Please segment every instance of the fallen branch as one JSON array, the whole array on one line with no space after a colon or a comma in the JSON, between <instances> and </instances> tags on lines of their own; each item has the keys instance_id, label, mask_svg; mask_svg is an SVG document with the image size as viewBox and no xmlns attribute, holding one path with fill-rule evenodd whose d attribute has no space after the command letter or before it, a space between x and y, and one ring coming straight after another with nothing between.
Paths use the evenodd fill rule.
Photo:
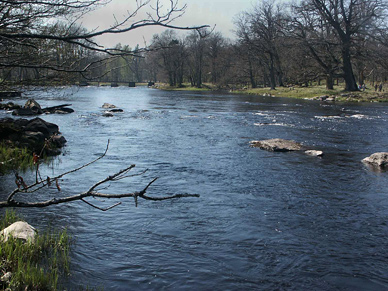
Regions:
<instances>
[{"instance_id":1,"label":"fallen branch","mask_svg":"<svg viewBox=\"0 0 388 291\"><path fill-rule=\"evenodd\" d=\"M67 203L79 200L93 207L102 211L107 211L121 204L121 202L115 203L114 205L104 208L99 207L84 199L89 197L111 199L118 199L132 197L135 199L135 205L137 206L139 197L145 200L158 201L188 197L200 197L200 194L180 194L158 197L147 196L146 193L149 188L158 178L155 178L151 181L140 191L136 192L111 194L100 192L99 188L108 182L113 182L128 178L142 175L147 172L147 170L137 173L129 175L128 172L137 167L133 164L95 183L84 192L77 194L65 197L48 199L48 200L28 202L18 200L19 196L23 194L31 194L27 197L31 198L32 194L51 186L56 187L59 192L61 188L58 180L67 175L78 171L89 166L106 156L109 146L109 140L106 149L100 156L92 161L81 166L53 177L48 177L45 179L37 178L34 184L20 186L20 181L19 183L17 188L13 190L5 201L0 201L0 208L7 207L26 207L24 208L35 207L40 208L54 205ZM23 178L17 175L17 179L21 180ZM39 172L39 167L37 165L36 172Z\"/></svg>"}]
</instances>

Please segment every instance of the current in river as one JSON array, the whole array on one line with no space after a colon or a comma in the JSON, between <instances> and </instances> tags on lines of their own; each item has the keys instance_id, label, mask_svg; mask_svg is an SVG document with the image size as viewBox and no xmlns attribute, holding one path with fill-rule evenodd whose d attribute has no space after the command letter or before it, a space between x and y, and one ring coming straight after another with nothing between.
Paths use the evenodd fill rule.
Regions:
<instances>
[{"instance_id":1,"label":"current in river","mask_svg":"<svg viewBox=\"0 0 388 291\"><path fill-rule=\"evenodd\" d=\"M224 93L163 91L147 88L70 87L27 92L25 98L35 98L43 107L71 103L75 113L64 115L41 115L45 121L56 123L67 140L63 153L50 164L40 169L48 175L58 174L88 162L102 154L109 140L109 150L105 158L89 167L61 181L62 195L76 194L86 190L94 183L132 164L136 164L134 174L149 169L144 175L112 183L104 190L109 193L122 193L142 190L155 176L160 178L148 189L148 194L156 196L183 193L200 194L200 198L187 198L158 202L140 200L137 208L132 198L121 199L122 204L105 213L80 202L40 209L25 209L21 212L28 222L39 229L51 225L67 228L75 240L71 255L71 275L62 282L68 290L78 290L79 286L121 290L388 290L388 172L371 169L362 163L362 159L376 152L388 151L388 106L383 103L336 103ZM324 157L313 157L300 152L278 153L250 147L249 141L272 138L290 139L324 152ZM3 199L14 187L12 175L0 177L0 194ZM125 111L104 118L102 106L106 101ZM115 202L90 199L98 206L109 206ZM0 119L9 115L4 112L0 112ZM26 99L13 100L22 105ZM33 172L24 174L33 179Z\"/></svg>"}]
</instances>

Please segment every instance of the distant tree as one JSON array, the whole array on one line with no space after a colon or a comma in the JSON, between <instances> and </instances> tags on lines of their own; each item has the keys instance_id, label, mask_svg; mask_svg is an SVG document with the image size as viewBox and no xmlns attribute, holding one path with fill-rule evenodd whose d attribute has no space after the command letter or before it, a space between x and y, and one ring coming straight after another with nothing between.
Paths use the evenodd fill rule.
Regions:
<instances>
[{"instance_id":1,"label":"distant tree","mask_svg":"<svg viewBox=\"0 0 388 291\"><path fill-rule=\"evenodd\" d=\"M237 24L238 28L237 33L240 39L245 45L249 46L249 53L254 54L257 62L258 61L264 66L268 74L271 89L275 89L277 83L281 86L283 86L283 73L280 56L279 55L279 48L283 34L283 29L284 15L280 6L275 4L273 1L265 1L260 5L255 6L253 12L244 12L242 16L237 20ZM249 57L249 62L252 60Z\"/></svg>"},{"instance_id":2,"label":"distant tree","mask_svg":"<svg viewBox=\"0 0 388 291\"><path fill-rule=\"evenodd\" d=\"M308 9L304 6L294 6L292 18L290 22L290 35L299 42L295 44L299 45L299 49L311 56L320 67L326 79L326 89L334 89L334 78L339 76L339 73L341 69L341 52L339 43L335 32L333 32L332 27L327 22L322 20L321 16L317 13ZM304 67L302 71L307 71L307 67ZM320 75L318 72L317 77Z\"/></svg>"},{"instance_id":3,"label":"distant tree","mask_svg":"<svg viewBox=\"0 0 388 291\"><path fill-rule=\"evenodd\" d=\"M143 27L158 26L173 29L189 30L198 29L205 26L192 27L174 26L171 22L185 12L186 6L178 7L178 1L170 0L168 5L163 5L162 1L158 0L137 1L137 7L126 15L123 20L114 22L109 28L91 31L87 31L81 26L76 24L79 18L97 7L105 4L109 1L85 0L66 0L32 1L28 0L8 1L0 1L0 68L4 77L11 76L12 71L19 70L22 77L22 70L29 70L40 76L48 76L54 72L80 73L85 77L92 77L86 73L92 68L101 67L101 63L107 58L119 55L139 55L140 48L136 52L122 50L115 48L107 48L96 43L95 38L107 34L116 34L135 30ZM100 56L87 61L79 55L85 56L84 50L92 51ZM141 10L146 10L149 6L146 18L139 20L135 18Z\"/></svg>"},{"instance_id":4,"label":"distant tree","mask_svg":"<svg viewBox=\"0 0 388 291\"><path fill-rule=\"evenodd\" d=\"M170 86L182 86L183 80L185 60L186 60L186 50L185 46L184 41L179 38L175 31L171 30L167 30L160 34L154 35L152 42L151 49L151 55L155 56L154 60L154 64L158 64L161 69L163 70L167 77Z\"/></svg>"},{"instance_id":5,"label":"distant tree","mask_svg":"<svg viewBox=\"0 0 388 291\"><path fill-rule=\"evenodd\" d=\"M354 91L358 90L353 68L353 62L355 46L358 38L368 35L374 28L379 26L380 21L384 19L386 15L387 3L385 0L339 0L335 1L329 0L308 0L300 2L300 8L311 13L316 13L330 29L337 37L341 54L343 77L345 81L345 90L350 91Z\"/></svg>"}]
</instances>

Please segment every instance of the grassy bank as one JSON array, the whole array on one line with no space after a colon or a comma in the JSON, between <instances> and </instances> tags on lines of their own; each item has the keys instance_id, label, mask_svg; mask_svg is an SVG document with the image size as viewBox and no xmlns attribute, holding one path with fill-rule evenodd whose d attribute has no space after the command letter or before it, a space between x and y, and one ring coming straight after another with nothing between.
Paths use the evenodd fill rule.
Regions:
<instances>
[{"instance_id":1,"label":"grassy bank","mask_svg":"<svg viewBox=\"0 0 388 291\"><path fill-rule=\"evenodd\" d=\"M313 86L309 87L279 87L272 91L270 88L260 88L241 90L237 90L233 92L248 94L263 95L275 97L289 97L293 98L314 99L318 99L322 96L330 97L335 99L337 101L344 101L367 102L388 102L388 93L382 92L375 92L374 89L366 89L365 91L351 92L346 92L343 90L343 86L335 86L333 90L329 90L324 86Z\"/></svg>"},{"instance_id":2,"label":"grassy bank","mask_svg":"<svg viewBox=\"0 0 388 291\"><path fill-rule=\"evenodd\" d=\"M371 85L365 91L353 92L347 92L343 90L343 85L339 86L334 86L333 90L326 89L325 85L319 86L318 85L307 87L278 87L274 90L272 90L268 87L262 88L254 88L220 89L211 84L205 84L200 88L192 87L186 83L180 88L168 86L167 84L157 84L156 88L163 90L178 91L227 91L231 93L242 94L249 94L262 96L281 97L308 99L320 99L321 96L324 96L333 98L337 101L364 102L388 102L388 92L375 92Z\"/></svg>"},{"instance_id":3,"label":"grassy bank","mask_svg":"<svg viewBox=\"0 0 388 291\"><path fill-rule=\"evenodd\" d=\"M70 238L66 230L60 231L49 230L41 233L38 233L33 243L11 238L5 242L0 241L0 269L3 280L0 281L0 288L12 290L59 290L58 280L60 275L65 275L69 273L69 254ZM2 230L14 222L23 220L12 211L7 210L3 217L0 220L0 226ZM10 279L4 279L4 275L9 273L11 272Z\"/></svg>"},{"instance_id":4,"label":"grassy bank","mask_svg":"<svg viewBox=\"0 0 388 291\"><path fill-rule=\"evenodd\" d=\"M200 88L191 86L190 84L186 83L184 84L180 87L169 86L168 84L162 83L157 83L156 85L155 83L155 88L168 91L214 91L219 89L215 86L215 85L207 83L202 85L202 87Z\"/></svg>"},{"instance_id":5,"label":"grassy bank","mask_svg":"<svg viewBox=\"0 0 388 291\"><path fill-rule=\"evenodd\" d=\"M0 144L0 174L4 174L14 169L24 171L33 167L33 154L28 149L24 148L20 148L8 145L2 141Z\"/></svg>"}]
</instances>

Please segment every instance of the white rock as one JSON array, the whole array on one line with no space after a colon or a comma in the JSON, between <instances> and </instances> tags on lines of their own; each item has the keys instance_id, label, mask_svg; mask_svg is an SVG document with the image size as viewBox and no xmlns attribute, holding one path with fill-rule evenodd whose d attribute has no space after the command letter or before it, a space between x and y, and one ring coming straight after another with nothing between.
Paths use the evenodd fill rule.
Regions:
<instances>
[{"instance_id":1,"label":"white rock","mask_svg":"<svg viewBox=\"0 0 388 291\"><path fill-rule=\"evenodd\" d=\"M370 156L363 159L362 162L368 163L376 165L380 167L383 167L388 166L388 152L377 152L379 153L375 153Z\"/></svg>"},{"instance_id":2,"label":"white rock","mask_svg":"<svg viewBox=\"0 0 388 291\"><path fill-rule=\"evenodd\" d=\"M323 152L318 150L307 150L304 152L308 155L313 156L323 156Z\"/></svg>"},{"instance_id":3,"label":"white rock","mask_svg":"<svg viewBox=\"0 0 388 291\"><path fill-rule=\"evenodd\" d=\"M32 241L33 243L36 233L36 232L35 228L30 225L26 222L20 221L18 221L9 226L0 232L0 236L2 236L5 243L8 239L9 239L10 235L14 238L22 239L27 241L28 240Z\"/></svg>"}]
</instances>

